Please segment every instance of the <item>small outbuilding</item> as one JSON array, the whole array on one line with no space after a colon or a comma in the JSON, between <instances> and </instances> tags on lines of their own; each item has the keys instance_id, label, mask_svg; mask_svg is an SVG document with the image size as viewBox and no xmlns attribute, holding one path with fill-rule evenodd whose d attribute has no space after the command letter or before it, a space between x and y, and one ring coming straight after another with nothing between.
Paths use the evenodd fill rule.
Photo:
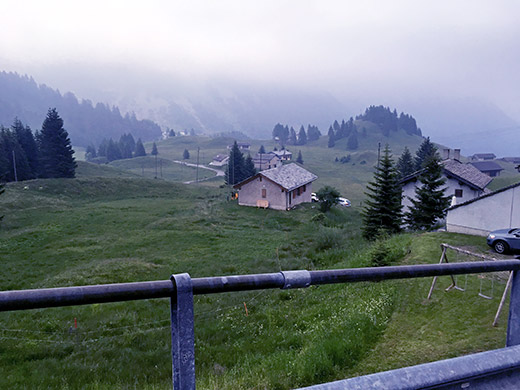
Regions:
<instances>
[{"instance_id":1,"label":"small outbuilding","mask_svg":"<svg viewBox=\"0 0 520 390\"><path fill-rule=\"evenodd\" d=\"M447 214L446 221L446 225L447 231L452 232L485 236L491 231L501 229L520 227L520 182L457 205L450 207Z\"/></svg>"},{"instance_id":2,"label":"small outbuilding","mask_svg":"<svg viewBox=\"0 0 520 390\"><path fill-rule=\"evenodd\" d=\"M280 210L288 210L301 203L307 202L311 202L312 182L316 180L317 176L294 163L286 164L278 167L260 172L233 187L238 190L238 205L251 206L269 208Z\"/></svg>"},{"instance_id":3,"label":"small outbuilding","mask_svg":"<svg viewBox=\"0 0 520 390\"><path fill-rule=\"evenodd\" d=\"M263 154L257 153L253 159L254 167L259 170L261 171L263 170L275 168L282 164L280 159L275 154L271 153L261 153Z\"/></svg>"},{"instance_id":4,"label":"small outbuilding","mask_svg":"<svg viewBox=\"0 0 520 390\"><path fill-rule=\"evenodd\" d=\"M281 161L290 161L292 158L292 152L286 149L281 149L283 150L276 150L269 153L271 153L275 154Z\"/></svg>"},{"instance_id":5,"label":"small outbuilding","mask_svg":"<svg viewBox=\"0 0 520 390\"><path fill-rule=\"evenodd\" d=\"M501 171L505 170L500 166L500 165L493 161L479 161L475 162L471 162L470 164L472 165L480 171L485 174L491 177L495 177L500 176Z\"/></svg>"},{"instance_id":6,"label":"small outbuilding","mask_svg":"<svg viewBox=\"0 0 520 390\"><path fill-rule=\"evenodd\" d=\"M478 154L474 154L471 158L472 161L483 161L492 160L496 159L496 155L492 153L480 153Z\"/></svg>"},{"instance_id":7,"label":"small outbuilding","mask_svg":"<svg viewBox=\"0 0 520 390\"><path fill-rule=\"evenodd\" d=\"M219 166L219 167L223 166L227 164L229 160L229 155L221 155L219 154L214 157L213 158L212 162L209 163L209 165L215 166Z\"/></svg>"}]
</instances>

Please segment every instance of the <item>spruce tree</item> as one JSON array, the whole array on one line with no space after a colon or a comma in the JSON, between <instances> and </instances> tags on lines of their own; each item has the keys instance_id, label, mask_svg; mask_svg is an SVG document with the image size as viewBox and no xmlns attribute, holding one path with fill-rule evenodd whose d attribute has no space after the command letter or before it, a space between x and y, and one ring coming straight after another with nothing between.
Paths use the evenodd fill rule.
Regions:
<instances>
[{"instance_id":1,"label":"spruce tree","mask_svg":"<svg viewBox=\"0 0 520 390\"><path fill-rule=\"evenodd\" d=\"M397 169L399 176L399 178L403 178L415 172L415 165L411 154L409 149L405 145L405 148L402 154L399 158L397 164Z\"/></svg>"},{"instance_id":2,"label":"spruce tree","mask_svg":"<svg viewBox=\"0 0 520 390\"><path fill-rule=\"evenodd\" d=\"M303 165L304 162L302 156L301 150L300 149L297 157L296 162Z\"/></svg>"},{"instance_id":3,"label":"spruce tree","mask_svg":"<svg viewBox=\"0 0 520 390\"><path fill-rule=\"evenodd\" d=\"M443 170L440 157L438 153L434 153L425 160L423 164L424 170L419 177L420 183L416 186L414 199L410 198L412 205L405 216L405 220L409 227L414 230L431 230L435 225L438 220L444 218L450 203L450 197L444 195L445 191L444 185L447 181L442 175Z\"/></svg>"},{"instance_id":4,"label":"spruce tree","mask_svg":"<svg viewBox=\"0 0 520 390\"><path fill-rule=\"evenodd\" d=\"M297 144L300 145L305 145L307 142L307 136L304 128L303 125L300 128L298 135Z\"/></svg>"},{"instance_id":5,"label":"spruce tree","mask_svg":"<svg viewBox=\"0 0 520 390\"><path fill-rule=\"evenodd\" d=\"M159 153L155 142L154 141L152 148L151 154L155 156L157 156Z\"/></svg>"},{"instance_id":6,"label":"spruce tree","mask_svg":"<svg viewBox=\"0 0 520 390\"><path fill-rule=\"evenodd\" d=\"M252 159L251 155L248 155L244 163L244 176L243 180L255 175L256 173L256 169L254 165L253 159Z\"/></svg>"},{"instance_id":7,"label":"spruce tree","mask_svg":"<svg viewBox=\"0 0 520 390\"><path fill-rule=\"evenodd\" d=\"M137 157L146 156L146 152L142 142L140 138L139 138L136 143L136 149L135 147L134 157Z\"/></svg>"},{"instance_id":8,"label":"spruce tree","mask_svg":"<svg viewBox=\"0 0 520 390\"><path fill-rule=\"evenodd\" d=\"M312 125L311 127L310 123L307 128L307 140L309 141L313 141L317 140L321 137L321 133L318 128L317 126Z\"/></svg>"},{"instance_id":9,"label":"spruce tree","mask_svg":"<svg viewBox=\"0 0 520 390\"><path fill-rule=\"evenodd\" d=\"M358 149L359 145L358 140L358 134L356 128L354 128L347 141L347 149L350 150L354 150Z\"/></svg>"},{"instance_id":10,"label":"spruce tree","mask_svg":"<svg viewBox=\"0 0 520 390\"><path fill-rule=\"evenodd\" d=\"M429 137L424 139L416 153L415 161L415 170L417 171L423 168L425 161L429 159L429 157L434 155L437 151L437 149L433 143L431 142Z\"/></svg>"},{"instance_id":11,"label":"spruce tree","mask_svg":"<svg viewBox=\"0 0 520 390\"><path fill-rule=\"evenodd\" d=\"M244 166L245 164L244 158L242 153L238 147L237 142L235 141L230 151L228 164L225 173L225 180L227 185L233 185L240 182L246 178L245 176L247 173Z\"/></svg>"},{"instance_id":12,"label":"spruce tree","mask_svg":"<svg viewBox=\"0 0 520 390\"><path fill-rule=\"evenodd\" d=\"M44 120L40 134L40 160L42 172L42 176L48 178L59 178L57 177L71 178L75 177L75 170L77 165L73 156L74 152L67 132L63 127L63 121L55 108L48 110L46 119Z\"/></svg>"},{"instance_id":13,"label":"spruce tree","mask_svg":"<svg viewBox=\"0 0 520 390\"><path fill-rule=\"evenodd\" d=\"M333 126L330 126L328 132L328 147L331 148L335 146L335 136L334 131L332 127Z\"/></svg>"},{"instance_id":14,"label":"spruce tree","mask_svg":"<svg viewBox=\"0 0 520 390\"><path fill-rule=\"evenodd\" d=\"M368 192L366 194L368 198L365 208L363 210L363 236L367 239L372 240L382 233L391 234L397 233L401 231L402 212L401 197L402 199L402 191L398 181L397 172L392 159L391 152L387 143L378 167L374 174L374 180L367 185Z\"/></svg>"},{"instance_id":15,"label":"spruce tree","mask_svg":"<svg viewBox=\"0 0 520 390\"><path fill-rule=\"evenodd\" d=\"M183 153L183 159L187 160L188 159L190 158L190 154L188 150L186 148Z\"/></svg>"},{"instance_id":16,"label":"spruce tree","mask_svg":"<svg viewBox=\"0 0 520 390\"><path fill-rule=\"evenodd\" d=\"M258 151L259 154L264 154L266 153L264 145L261 145L261 146Z\"/></svg>"},{"instance_id":17,"label":"spruce tree","mask_svg":"<svg viewBox=\"0 0 520 390\"><path fill-rule=\"evenodd\" d=\"M1 154L6 157L7 164L4 171L4 179L9 182L12 181L21 181L33 178L31 170L24 150L20 144L14 132L6 128L1 127L0 130L0 142L2 146Z\"/></svg>"},{"instance_id":18,"label":"spruce tree","mask_svg":"<svg viewBox=\"0 0 520 390\"><path fill-rule=\"evenodd\" d=\"M19 144L25 153L28 165L29 171L27 175L27 179L37 178L39 171L39 164L38 147L34 137L31 130L29 126L24 126L21 121L16 118L11 128Z\"/></svg>"},{"instance_id":19,"label":"spruce tree","mask_svg":"<svg viewBox=\"0 0 520 390\"><path fill-rule=\"evenodd\" d=\"M297 143L297 136L295 131L293 127L291 126L289 133L289 137L287 141L287 144L292 145L296 145Z\"/></svg>"},{"instance_id":20,"label":"spruce tree","mask_svg":"<svg viewBox=\"0 0 520 390\"><path fill-rule=\"evenodd\" d=\"M2 195L5 191L5 185L1 180L1 176L0 179L0 195ZM0 220L1 222L4 217L4 215L0 215Z\"/></svg>"}]
</instances>

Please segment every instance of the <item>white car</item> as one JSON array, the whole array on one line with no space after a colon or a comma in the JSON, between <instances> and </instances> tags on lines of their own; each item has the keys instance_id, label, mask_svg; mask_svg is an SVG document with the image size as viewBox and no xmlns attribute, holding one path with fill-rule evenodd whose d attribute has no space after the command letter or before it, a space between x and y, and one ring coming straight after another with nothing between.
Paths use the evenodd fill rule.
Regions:
<instances>
[{"instance_id":1,"label":"white car","mask_svg":"<svg viewBox=\"0 0 520 390\"><path fill-rule=\"evenodd\" d=\"M351 207L351 203L348 199L341 197L339 197L338 200L338 205L345 207Z\"/></svg>"},{"instance_id":2,"label":"white car","mask_svg":"<svg viewBox=\"0 0 520 390\"><path fill-rule=\"evenodd\" d=\"M311 195L311 201L314 202L318 202L319 200L315 192L312 192Z\"/></svg>"}]
</instances>

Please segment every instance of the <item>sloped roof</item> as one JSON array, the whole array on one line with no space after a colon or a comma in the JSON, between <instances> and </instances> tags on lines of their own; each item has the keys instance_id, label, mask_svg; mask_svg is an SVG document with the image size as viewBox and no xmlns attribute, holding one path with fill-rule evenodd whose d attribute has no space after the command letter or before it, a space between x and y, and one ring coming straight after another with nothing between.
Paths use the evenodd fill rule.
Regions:
<instances>
[{"instance_id":1,"label":"sloped roof","mask_svg":"<svg viewBox=\"0 0 520 390\"><path fill-rule=\"evenodd\" d=\"M289 191L313 181L317 179L318 177L310 172L294 163L284 165L268 170L262 171L260 174L265 177L278 184L282 187Z\"/></svg>"},{"instance_id":2,"label":"sloped roof","mask_svg":"<svg viewBox=\"0 0 520 390\"><path fill-rule=\"evenodd\" d=\"M450 159L442 161L445 176L450 176L462 182L471 187L481 190L483 190L493 179L470 164L464 164L457 160L453 159ZM414 179L422 173L425 169L422 169L401 179L400 182L402 184Z\"/></svg>"},{"instance_id":3,"label":"sloped roof","mask_svg":"<svg viewBox=\"0 0 520 390\"><path fill-rule=\"evenodd\" d=\"M227 158L229 158L229 155L223 155L217 154L214 158L213 156L213 160L216 161L222 162L223 161Z\"/></svg>"},{"instance_id":4,"label":"sloped roof","mask_svg":"<svg viewBox=\"0 0 520 390\"><path fill-rule=\"evenodd\" d=\"M478 189L483 190L492 180L492 178L486 175L472 165L468 164L464 164L457 160L448 159L442 162L445 172L449 173L456 178L462 181L471 186L477 187Z\"/></svg>"},{"instance_id":5,"label":"sloped roof","mask_svg":"<svg viewBox=\"0 0 520 390\"><path fill-rule=\"evenodd\" d=\"M477 153L479 154L475 154L471 157L475 158L490 159L495 159L496 157L496 155L492 153Z\"/></svg>"},{"instance_id":6,"label":"sloped roof","mask_svg":"<svg viewBox=\"0 0 520 390\"><path fill-rule=\"evenodd\" d=\"M502 171L503 169L500 165L495 162L491 161L480 161L478 162L471 162L470 164L481 171L481 172L498 171Z\"/></svg>"},{"instance_id":7,"label":"sloped roof","mask_svg":"<svg viewBox=\"0 0 520 390\"><path fill-rule=\"evenodd\" d=\"M239 183L234 185L234 188L238 188L260 176L264 177L269 180L279 185L287 191L291 191L299 187L307 184L317 179L318 177L310 172L294 163L291 163L257 173L257 174Z\"/></svg>"},{"instance_id":8,"label":"sloped roof","mask_svg":"<svg viewBox=\"0 0 520 390\"><path fill-rule=\"evenodd\" d=\"M271 151L270 153L272 153L280 157L291 155L292 157L292 152L291 152L288 150L284 149L284 150Z\"/></svg>"},{"instance_id":9,"label":"sloped roof","mask_svg":"<svg viewBox=\"0 0 520 390\"><path fill-rule=\"evenodd\" d=\"M278 157L274 154L270 153L266 153L264 154L256 154L254 158L253 159L254 163L261 163L259 162L265 163L263 162L267 163L271 161L273 159Z\"/></svg>"}]
</instances>

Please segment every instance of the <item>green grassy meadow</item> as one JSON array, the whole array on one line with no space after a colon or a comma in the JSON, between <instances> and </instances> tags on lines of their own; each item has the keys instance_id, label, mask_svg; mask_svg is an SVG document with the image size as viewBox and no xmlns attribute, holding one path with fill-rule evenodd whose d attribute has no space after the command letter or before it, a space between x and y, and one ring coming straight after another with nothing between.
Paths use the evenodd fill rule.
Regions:
<instances>
[{"instance_id":1,"label":"green grassy meadow","mask_svg":"<svg viewBox=\"0 0 520 390\"><path fill-rule=\"evenodd\" d=\"M362 240L360 232L361 219L359 207L335 208L324 217L308 203L289 212L240 207L228 198L228 190L214 180L189 186L174 182L184 180L181 173L173 180L147 179L123 165L118 168L80 163L77 179L49 179L7 184L6 193L0 197L0 213L5 215L0 227L1 290L9 290L168 279L172 273L188 272L194 277L271 272L295 269L325 269L370 266L382 247L387 264L438 263L441 241L484 252L488 250L483 238L443 233L417 235L403 234L374 244ZM502 283L496 280L494 300L478 298L481 279L470 275L465 292L443 292L450 278L441 278L430 302L425 302L431 279L311 287L297 290L270 290L195 296L195 342L197 385L199 389L287 389L504 346L505 319L495 328L491 327ZM0 389L171 389L169 303L167 299L150 300L0 313ZM319 158L333 158L330 150L302 146L306 168L320 170L324 178L340 174L350 181L348 167L318 168ZM162 159L191 144L188 137L177 137L157 144ZM369 166L375 162L366 155L356 157L368 161L358 179L371 175ZM354 199L362 199L361 190L341 190ZM489 288L490 279L481 282Z\"/></svg>"}]
</instances>

